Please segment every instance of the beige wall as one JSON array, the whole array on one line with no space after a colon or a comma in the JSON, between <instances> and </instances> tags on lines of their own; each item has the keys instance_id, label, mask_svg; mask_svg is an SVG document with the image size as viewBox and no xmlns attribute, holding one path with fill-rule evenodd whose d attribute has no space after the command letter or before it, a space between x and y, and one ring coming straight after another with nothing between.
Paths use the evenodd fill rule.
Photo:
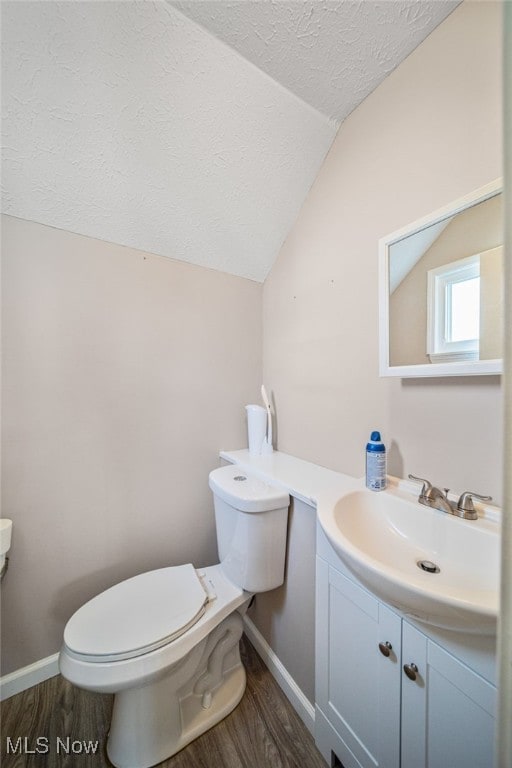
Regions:
<instances>
[{"instance_id":1,"label":"beige wall","mask_svg":"<svg viewBox=\"0 0 512 768\"><path fill-rule=\"evenodd\" d=\"M3 674L58 651L66 618L86 600L117 581L147 569L193 561L198 566L215 563L217 554L208 472L218 464L218 449L246 446L244 405L258 397L261 380L261 284L17 219L4 217L2 234L3 268L3 500L2 515L14 519L10 566L2 585L2 648Z\"/></svg>"},{"instance_id":2,"label":"beige wall","mask_svg":"<svg viewBox=\"0 0 512 768\"><path fill-rule=\"evenodd\" d=\"M281 588L257 595L253 605L249 610L248 614L278 658L309 701L314 705L315 697L314 660L314 631L315 604L315 556L316 516L314 508L300 500L292 497L289 513L285 581Z\"/></svg>"},{"instance_id":3,"label":"beige wall","mask_svg":"<svg viewBox=\"0 0 512 768\"><path fill-rule=\"evenodd\" d=\"M504 266L503 245L488 250L480 255L480 305L481 309L480 320L480 358L485 359L497 358L503 356L504 342L503 334L504 324Z\"/></svg>"},{"instance_id":4,"label":"beige wall","mask_svg":"<svg viewBox=\"0 0 512 768\"><path fill-rule=\"evenodd\" d=\"M377 248L379 239L502 175L501 132L501 7L495 2L465 2L352 113L342 126L306 202L264 287L264 378L276 397L279 449L330 468L361 476L364 472L364 446L371 429L380 428L390 451L389 471L402 477L412 471L442 486L491 494L501 500L502 399L500 377L407 380L378 378Z\"/></svg>"}]
</instances>

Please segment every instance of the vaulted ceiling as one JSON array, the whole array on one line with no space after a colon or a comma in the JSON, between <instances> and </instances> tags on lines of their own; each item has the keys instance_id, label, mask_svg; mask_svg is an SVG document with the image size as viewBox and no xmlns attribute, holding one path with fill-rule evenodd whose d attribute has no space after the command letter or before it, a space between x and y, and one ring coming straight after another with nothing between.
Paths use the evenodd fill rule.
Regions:
<instances>
[{"instance_id":1,"label":"vaulted ceiling","mask_svg":"<svg viewBox=\"0 0 512 768\"><path fill-rule=\"evenodd\" d=\"M260 281L265 279L330 147L340 122L455 8L460 0L362 0L216 0L88 2L51 2L4 0L2 4L3 210L7 214Z\"/></svg>"},{"instance_id":2,"label":"vaulted ceiling","mask_svg":"<svg viewBox=\"0 0 512 768\"><path fill-rule=\"evenodd\" d=\"M172 5L238 52L246 59L338 125L460 2L445 2L437 0L376 0L169 0Z\"/></svg>"}]
</instances>

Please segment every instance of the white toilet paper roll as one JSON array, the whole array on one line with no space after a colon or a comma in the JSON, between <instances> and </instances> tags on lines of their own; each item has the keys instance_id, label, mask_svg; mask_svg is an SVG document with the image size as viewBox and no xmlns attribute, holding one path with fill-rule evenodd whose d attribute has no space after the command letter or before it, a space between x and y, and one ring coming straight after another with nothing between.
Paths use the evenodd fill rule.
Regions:
<instances>
[{"instance_id":1,"label":"white toilet paper roll","mask_svg":"<svg viewBox=\"0 0 512 768\"><path fill-rule=\"evenodd\" d=\"M267 416L266 409L258 405L251 404L246 406L248 430L248 441L249 453L252 455L261 455L263 442L266 434Z\"/></svg>"}]
</instances>

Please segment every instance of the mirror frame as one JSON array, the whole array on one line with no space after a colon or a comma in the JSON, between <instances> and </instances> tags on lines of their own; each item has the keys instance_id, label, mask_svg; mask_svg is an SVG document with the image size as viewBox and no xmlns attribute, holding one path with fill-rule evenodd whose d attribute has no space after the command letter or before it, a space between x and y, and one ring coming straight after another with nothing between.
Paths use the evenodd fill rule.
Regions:
<instances>
[{"instance_id":1,"label":"mirror frame","mask_svg":"<svg viewBox=\"0 0 512 768\"><path fill-rule=\"evenodd\" d=\"M430 363L411 365L390 366L389 353L389 270L390 247L407 236L415 234L421 230L495 196L503 191L503 178L498 178L492 182L406 226L380 239L378 256L379 260L379 376L384 377L425 377L487 375L494 375L503 373L503 359L496 359L441 363Z\"/></svg>"}]
</instances>

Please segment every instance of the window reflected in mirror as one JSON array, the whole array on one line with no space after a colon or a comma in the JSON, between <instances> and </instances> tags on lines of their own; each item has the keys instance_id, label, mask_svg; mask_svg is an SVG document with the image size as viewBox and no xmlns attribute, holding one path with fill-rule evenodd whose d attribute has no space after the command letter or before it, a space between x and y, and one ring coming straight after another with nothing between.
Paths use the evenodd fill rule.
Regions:
<instances>
[{"instance_id":1,"label":"window reflected in mirror","mask_svg":"<svg viewBox=\"0 0 512 768\"><path fill-rule=\"evenodd\" d=\"M502 358L503 292L503 226L502 193L496 193L486 199L390 243L388 250L389 366L410 366L478 360L493 360Z\"/></svg>"}]
</instances>

